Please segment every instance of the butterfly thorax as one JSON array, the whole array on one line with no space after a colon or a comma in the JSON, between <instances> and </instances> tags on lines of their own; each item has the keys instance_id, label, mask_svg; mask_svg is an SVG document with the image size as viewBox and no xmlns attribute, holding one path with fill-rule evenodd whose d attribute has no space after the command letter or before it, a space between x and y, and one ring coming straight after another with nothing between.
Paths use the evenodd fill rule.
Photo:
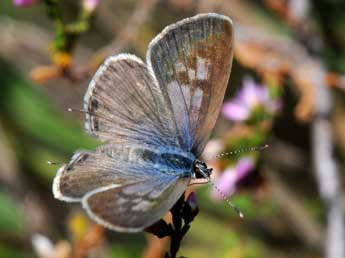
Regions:
<instances>
[{"instance_id":1,"label":"butterfly thorax","mask_svg":"<svg viewBox=\"0 0 345 258\"><path fill-rule=\"evenodd\" d=\"M195 178L206 178L204 179L210 178L210 176L212 173L213 168L207 168L207 164L201 161L196 159L194 162L193 167L192 177Z\"/></svg>"}]
</instances>

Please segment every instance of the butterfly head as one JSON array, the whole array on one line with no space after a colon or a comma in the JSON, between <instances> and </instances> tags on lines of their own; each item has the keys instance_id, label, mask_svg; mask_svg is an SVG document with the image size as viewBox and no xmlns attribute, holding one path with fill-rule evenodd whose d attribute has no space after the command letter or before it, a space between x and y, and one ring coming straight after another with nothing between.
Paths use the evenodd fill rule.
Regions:
<instances>
[{"instance_id":1,"label":"butterfly head","mask_svg":"<svg viewBox=\"0 0 345 258\"><path fill-rule=\"evenodd\" d=\"M212 173L213 168L207 168L207 164L199 160L195 160L193 167L193 174L194 178L203 178L208 179Z\"/></svg>"}]
</instances>

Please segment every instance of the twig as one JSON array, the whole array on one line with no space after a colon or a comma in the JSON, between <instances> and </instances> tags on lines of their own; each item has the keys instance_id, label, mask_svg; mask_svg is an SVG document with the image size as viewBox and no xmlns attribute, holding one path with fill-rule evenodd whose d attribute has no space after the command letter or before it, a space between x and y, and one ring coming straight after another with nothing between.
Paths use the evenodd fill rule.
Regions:
<instances>
[{"instance_id":1,"label":"twig","mask_svg":"<svg viewBox=\"0 0 345 258\"><path fill-rule=\"evenodd\" d=\"M168 244L169 239L168 238L164 238L160 239L153 235L150 235L148 241L148 243L143 253L142 257L145 258L161 258L165 252L166 248L166 247Z\"/></svg>"},{"instance_id":2,"label":"twig","mask_svg":"<svg viewBox=\"0 0 345 258\"><path fill-rule=\"evenodd\" d=\"M151 233L155 235L160 238L168 236L170 237L170 247L169 252L166 253L164 257L167 258L176 258L177 253L179 250L182 241L184 237L190 228L190 224L198 214L199 210L197 206L196 201L195 195L193 192L186 198L188 199L184 200L184 193L171 209L170 212L172 216L172 223L169 224L162 219L145 230L146 232Z\"/></svg>"},{"instance_id":3,"label":"twig","mask_svg":"<svg viewBox=\"0 0 345 258\"><path fill-rule=\"evenodd\" d=\"M332 130L330 122L330 118L332 107L332 101L329 88L325 86L324 82L325 72L323 72L314 77L313 78L316 92L315 107L316 111L311 130L313 156L315 169L315 174L319 188L320 195L326 205L327 213L327 236L325 254L327 258L341 258L345 257L345 218L341 203L340 177L337 171L337 166L332 154L333 149L332 140Z\"/></svg>"}]
</instances>

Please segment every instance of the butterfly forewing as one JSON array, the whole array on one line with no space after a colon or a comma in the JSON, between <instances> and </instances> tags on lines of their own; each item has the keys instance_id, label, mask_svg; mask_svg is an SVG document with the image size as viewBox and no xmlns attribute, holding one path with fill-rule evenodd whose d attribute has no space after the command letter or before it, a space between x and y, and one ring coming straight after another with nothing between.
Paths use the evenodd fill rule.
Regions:
<instances>
[{"instance_id":1,"label":"butterfly forewing","mask_svg":"<svg viewBox=\"0 0 345 258\"><path fill-rule=\"evenodd\" d=\"M205 14L181 21L168 27L151 42L147 55L147 60L157 79L166 103L171 109L177 127L180 144L187 151L192 151L196 156L200 155L208 139L217 119L230 75L233 53L232 45L233 37L232 25L230 19L224 16L216 14Z\"/></svg>"},{"instance_id":2,"label":"butterfly forewing","mask_svg":"<svg viewBox=\"0 0 345 258\"><path fill-rule=\"evenodd\" d=\"M90 84L84 99L85 105L87 112L85 126L88 131L102 140L118 143L139 143L160 146L163 144L169 146L176 146L176 135L175 128L169 116L170 110L165 106L165 102L162 96L161 91L143 62L138 58L132 55L122 54L118 56L108 58L105 63L98 71Z\"/></svg>"}]
</instances>

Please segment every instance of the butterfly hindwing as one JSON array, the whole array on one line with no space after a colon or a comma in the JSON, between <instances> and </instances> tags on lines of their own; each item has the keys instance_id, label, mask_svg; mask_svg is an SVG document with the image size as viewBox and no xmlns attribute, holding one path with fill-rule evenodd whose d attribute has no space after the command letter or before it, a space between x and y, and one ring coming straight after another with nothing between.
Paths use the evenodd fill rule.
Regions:
<instances>
[{"instance_id":1,"label":"butterfly hindwing","mask_svg":"<svg viewBox=\"0 0 345 258\"><path fill-rule=\"evenodd\" d=\"M97 189L86 194L83 200L83 206L91 217L99 223L109 228L117 231L130 232L135 232L140 231L151 225L155 222L162 218L165 214L179 198L185 190L190 179L188 178L181 178L175 175L160 175L155 178L148 180L120 187L116 185Z\"/></svg>"},{"instance_id":2,"label":"butterfly hindwing","mask_svg":"<svg viewBox=\"0 0 345 258\"><path fill-rule=\"evenodd\" d=\"M151 174L145 173L148 169L139 164L134 164L128 161L112 158L105 152L106 148L102 146L102 150L99 149L94 152L88 151L78 152L74 155L69 163L61 167L54 179L53 190L54 196L58 199L73 202L81 201L81 199L86 193L95 189L113 184L121 185L128 184L142 180L143 180ZM125 151L125 148L118 148L116 152ZM126 153L121 153L121 157L125 157ZM117 149L111 148L115 151Z\"/></svg>"},{"instance_id":3,"label":"butterfly hindwing","mask_svg":"<svg viewBox=\"0 0 345 258\"><path fill-rule=\"evenodd\" d=\"M110 143L99 147L94 151L82 151L78 152L74 155L69 163L60 168L54 180L53 188L54 196L59 199L67 201L80 201L83 196L89 192L102 187L106 187L110 185L116 185L121 187L138 182L152 180L152 178L158 178L162 175L172 175L176 177L184 177L189 175L194 159L193 155L182 152L177 148L154 147L146 146L139 144L114 144Z\"/></svg>"}]
</instances>

